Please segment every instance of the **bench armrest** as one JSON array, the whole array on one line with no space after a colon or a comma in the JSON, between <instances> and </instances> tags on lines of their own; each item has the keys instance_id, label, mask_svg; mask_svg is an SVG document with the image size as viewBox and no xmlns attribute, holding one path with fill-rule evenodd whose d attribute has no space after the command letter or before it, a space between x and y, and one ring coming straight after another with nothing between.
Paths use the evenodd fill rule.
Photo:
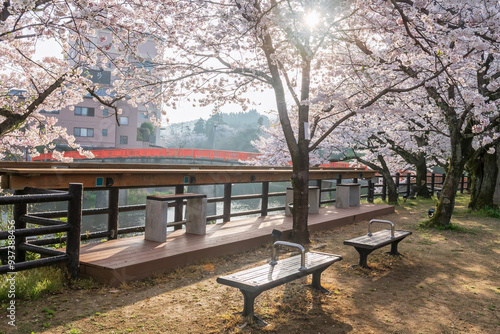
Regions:
<instances>
[{"instance_id":1,"label":"bench armrest","mask_svg":"<svg viewBox=\"0 0 500 334\"><path fill-rule=\"evenodd\" d=\"M287 246L297 248L301 251L301 265L299 269L299 271L307 270L307 269L305 265L305 250L303 246L299 244L289 242L281 241L276 241L273 246L272 249L272 253L271 260L269 264L272 265L276 265L277 263L276 249L278 245Z\"/></svg>"},{"instance_id":2,"label":"bench armrest","mask_svg":"<svg viewBox=\"0 0 500 334\"><path fill-rule=\"evenodd\" d=\"M394 223L390 222L392 221L382 220L374 219L369 222L368 231L368 236L372 236L371 229L371 224L374 223L383 223L390 224L391 226L391 238L392 240L395 236L395 228Z\"/></svg>"}]
</instances>

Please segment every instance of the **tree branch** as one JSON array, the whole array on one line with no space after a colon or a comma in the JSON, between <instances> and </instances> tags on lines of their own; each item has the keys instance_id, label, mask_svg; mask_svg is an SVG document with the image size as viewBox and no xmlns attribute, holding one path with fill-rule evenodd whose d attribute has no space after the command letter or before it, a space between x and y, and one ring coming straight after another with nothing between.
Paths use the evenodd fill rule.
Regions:
<instances>
[{"instance_id":1,"label":"tree branch","mask_svg":"<svg viewBox=\"0 0 500 334\"><path fill-rule=\"evenodd\" d=\"M60 88L66 79L66 73L56 80L45 90L38 95L36 99L31 102L26 109L26 112L22 114L15 113L11 110L4 108L0 108L0 115L6 117L4 121L0 123L0 137L14 130L23 124L28 118L56 89Z\"/></svg>"}]
</instances>

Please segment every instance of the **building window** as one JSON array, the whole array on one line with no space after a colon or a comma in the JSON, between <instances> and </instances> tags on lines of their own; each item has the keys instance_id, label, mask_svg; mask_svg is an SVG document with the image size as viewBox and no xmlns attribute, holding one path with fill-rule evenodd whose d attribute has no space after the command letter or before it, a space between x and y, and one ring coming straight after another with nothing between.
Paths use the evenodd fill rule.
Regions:
<instances>
[{"instance_id":1,"label":"building window","mask_svg":"<svg viewBox=\"0 0 500 334\"><path fill-rule=\"evenodd\" d=\"M109 110L107 109L103 109L103 117L107 117L109 114Z\"/></svg>"},{"instance_id":2,"label":"building window","mask_svg":"<svg viewBox=\"0 0 500 334\"><path fill-rule=\"evenodd\" d=\"M51 114L58 114L61 112L58 110L41 110L40 113Z\"/></svg>"},{"instance_id":3,"label":"building window","mask_svg":"<svg viewBox=\"0 0 500 334\"><path fill-rule=\"evenodd\" d=\"M128 125L129 123L129 118L125 116L121 116L119 119L120 123L120 125Z\"/></svg>"},{"instance_id":4,"label":"building window","mask_svg":"<svg viewBox=\"0 0 500 334\"><path fill-rule=\"evenodd\" d=\"M102 129L102 136L105 137L108 135L108 129Z\"/></svg>"},{"instance_id":5,"label":"building window","mask_svg":"<svg viewBox=\"0 0 500 334\"><path fill-rule=\"evenodd\" d=\"M79 137L94 137L94 129L92 128L83 128L75 127L74 130L74 136Z\"/></svg>"},{"instance_id":6,"label":"building window","mask_svg":"<svg viewBox=\"0 0 500 334\"><path fill-rule=\"evenodd\" d=\"M128 136L120 136L120 144L128 144Z\"/></svg>"},{"instance_id":7,"label":"building window","mask_svg":"<svg viewBox=\"0 0 500 334\"><path fill-rule=\"evenodd\" d=\"M94 115L94 108L82 107L75 107L74 111L75 115L84 116L89 116L93 117Z\"/></svg>"}]
</instances>

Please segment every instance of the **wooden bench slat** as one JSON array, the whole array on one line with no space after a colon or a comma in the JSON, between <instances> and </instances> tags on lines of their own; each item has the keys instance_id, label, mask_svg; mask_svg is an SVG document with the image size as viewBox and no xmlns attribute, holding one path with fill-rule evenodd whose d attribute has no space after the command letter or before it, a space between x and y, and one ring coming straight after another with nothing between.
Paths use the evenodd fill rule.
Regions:
<instances>
[{"instance_id":1,"label":"wooden bench slat","mask_svg":"<svg viewBox=\"0 0 500 334\"><path fill-rule=\"evenodd\" d=\"M236 279L240 282L249 281L253 280L257 277L264 276L271 271L271 267L268 263L267 265L256 267L241 271L237 273L223 276L225 278L229 278ZM320 266L332 260L337 261L338 255L330 256L332 255L318 252L307 252L305 259L305 264L308 270L319 265ZM279 271L283 272L288 271L297 271L300 266L300 256L293 256L295 257L286 258L279 260L274 271L275 276Z\"/></svg>"},{"instance_id":2,"label":"wooden bench slat","mask_svg":"<svg viewBox=\"0 0 500 334\"><path fill-rule=\"evenodd\" d=\"M308 252L304 254L304 264L306 268L300 271L302 255L297 255L277 261L276 265L267 264L245 270L217 278L217 282L232 287L238 288L243 295L244 299L244 307L242 313L243 316L249 316L253 322L254 316L254 300L262 292L302 277L312 274L312 280L311 287L321 291L326 291L321 285L321 273L335 262L342 260L342 256L332 254L317 252Z\"/></svg>"},{"instance_id":3,"label":"wooden bench slat","mask_svg":"<svg viewBox=\"0 0 500 334\"><path fill-rule=\"evenodd\" d=\"M258 267L252 268L236 273L220 277L216 280L220 283L249 291L257 289L266 290L265 285L274 286L275 282L281 284L285 281L288 281L308 275L320 268L341 260L342 256L317 252L309 252L305 254L305 263L307 270L299 271L300 263L300 255L295 256L279 260L277 264L273 266L266 264Z\"/></svg>"},{"instance_id":4,"label":"wooden bench slat","mask_svg":"<svg viewBox=\"0 0 500 334\"><path fill-rule=\"evenodd\" d=\"M367 263L367 256L373 251L377 249L390 244L391 246L390 255L401 255L398 251L398 243L413 232L409 231L399 230L394 230L394 238L391 234L391 229L385 229L387 230L382 230L369 234L344 241L344 245L353 246L359 254L360 257L359 262L359 266L370 269ZM380 223L387 223L391 224L391 228L395 228L392 222L380 220L371 220L369 226L373 223L377 222ZM370 233L370 226L368 230Z\"/></svg>"},{"instance_id":5,"label":"wooden bench slat","mask_svg":"<svg viewBox=\"0 0 500 334\"><path fill-rule=\"evenodd\" d=\"M253 280L255 277L264 276L266 273L273 272L275 276L280 272L285 273L291 271L297 271L300 266L300 256L293 256L293 257L282 259L274 267L268 264L238 272L238 273L228 275L223 277L228 278L236 279L241 282ZM339 256L332 256L329 254L325 254L313 252L306 253L305 261L307 269L313 271L317 266L321 266L334 260L332 263L336 261Z\"/></svg>"},{"instance_id":6,"label":"wooden bench slat","mask_svg":"<svg viewBox=\"0 0 500 334\"><path fill-rule=\"evenodd\" d=\"M370 236L366 235L348 240L344 241L344 244L357 247L372 249L378 248L398 240L402 239L411 234L411 231L395 230L394 233L394 238L391 239L391 233L390 228L386 230L382 230L374 233Z\"/></svg>"}]
</instances>

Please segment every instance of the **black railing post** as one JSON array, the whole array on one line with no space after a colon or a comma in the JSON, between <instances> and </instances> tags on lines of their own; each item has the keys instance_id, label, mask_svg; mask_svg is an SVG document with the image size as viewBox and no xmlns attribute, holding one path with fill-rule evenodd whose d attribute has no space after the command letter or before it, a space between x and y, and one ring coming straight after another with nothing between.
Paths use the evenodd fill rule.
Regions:
<instances>
[{"instance_id":1,"label":"black railing post","mask_svg":"<svg viewBox=\"0 0 500 334\"><path fill-rule=\"evenodd\" d=\"M387 183L385 177L383 177L382 180L383 180L382 189L382 200L385 202L387 198Z\"/></svg>"},{"instance_id":2,"label":"black railing post","mask_svg":"<svg viewBox=\"0 0 500 334\"><path fill-rule=\"evenodd\" d=\"M117 239L118 234L119 208L119 188L110 188L108 195L108 205L109 209L108 220L108 240Z\"/></svg>"},{"instance_id":3,"label":"black railing post","mask_svg":"<svg viewBox=\"0 0 500 334\"><path fill-rule=\"evenodd\" d=\"M462 195L464 191L465 181L465 174L462 174L461 178L460 187L460 192Z\"/></svg>"},{"instance_id":4,"label":"black railing post","mask_svg":"<svg viewBox=\"0 0 500 334\"><path fill-rule=\"evenodd\" d=\"M224 192L223 213L223 222L230 222L231 206L232 189L232 185L231 183L227 183L225 184L224 185Z\"/></svg>"},{"instance_id":5,"label":"black railing post","mask_svg":"<svg viewBox=\"0 0 500 334\"><path fill-rule=\"evenodd\" d=\"M374 201L374 183L371 179L369 180L368 181L368 195L367 200L369 203L373 203Z\"/></svg>"},{"instance_id":6,"label":"black railing post","mask_svg":"<svg viewBox=\"0 0 500 334\"><path fill-rule=\"evenodd\" d=\"M269 191L269 182L267 181L263 182L262 183L262 189L261 208L261 216L267 216L268 212L269 202L269 195L268 197Z\"/></svg>"},{"instance_id":7,"label":"black railing post","mask_svg":"<svg viewBox=\"0 0 500 334\"><path fill-rule=\"evenodd\" d=\"M175 201L174 216L174 222L178 222L183 220L183 201L184 200L180 199ZM184 186L182 185L176 185L175 188L175 194L183 194L184 192ZM179 224L174 226L174 230L182 229L182 225Z\"/></svg>"},{"instance_id":8,"label":"black railing post","mask_svg":"<svg viewBox=\"0 0 500 334\"><path fill-rule=\"evenodd\" d=\"M400 173L398 173L400 172L396 173L395 178L395 185L396 189L397 197L399 197L399 193L400 179Z\"/></svg>"},{"instance_id":9,"label":"black railing post","mask_svg":"<svg viewBox=\"0 0 500 334\"><path fill-rule=\"evenodd\" d=\"M435 191L435 173L432 173L431 176L431 196L433 196Z\"/></svg>"},{"instance_id":10,"label":"black railing post","mask_svg":"<svg viewBox=\"0 0 500 334\"><path fill-rule=\"evenodd\" d=\"M27 210L28 206L27 203L14 203L14 210L13 214L15 223L14 225L16 230L18 229L22 229L26 228L26 222L21 221L21 217L27 214ZM15 263L20 263L26 261L26 251L20 249L20 245L26 242L26 237L20 236L15 236ZM14 195L21 195L25 193L22 191L15 191Z\"/></svg>"},{"instance_id":11,"label":"black railing post","mask_svg":"<svg viewBox=\"0 0 500 334\"><path fill-rule=\"evenodd\" d=\"M407 173L407 181L406 179L407 185L406 184L407 188L406 195L408 199L410 197L411 187L411 174L409 173Z\"/></svg>"},{"instance_id":12,"label":"black railing post","mask_svg":"<svg viewBox=\"0 0 500 334\"><path fill-rule=\"evenodd\" d=\"M82 217L83 197L83 184L73 183L69 185L69 192L72 198L68 202L68 208L67 221L69 225L69 229L67 233L67 237L66 252L69 257L69 260L67 266L68 273L72 279L78 278L79 268L80 241Z\"/></svg>"}]
</instances>

